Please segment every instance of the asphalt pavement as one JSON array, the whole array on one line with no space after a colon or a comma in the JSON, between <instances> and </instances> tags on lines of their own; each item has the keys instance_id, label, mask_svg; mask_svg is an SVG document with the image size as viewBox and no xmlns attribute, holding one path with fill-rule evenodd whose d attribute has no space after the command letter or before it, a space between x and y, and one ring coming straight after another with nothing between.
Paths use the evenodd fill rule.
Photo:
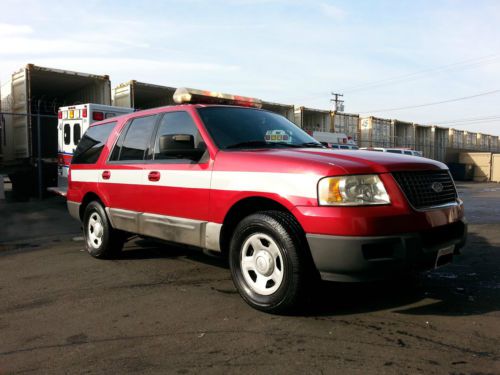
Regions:
<instances>
[{"instance_id":1,"label":"asphalt pavement","mask_svg":"<svg viewBox=\"0 0 500 375\"><path fill-rule=\"evenodd\" d=\"M252 309L243 302L233 286L226 261L206 255L194 249L162 244L138 238L128 243L121 257L114 260L95 260L84 251L79 223L69 217L63 199L55 197L39 202L0 202L0 374L21 373L78 373L117 374L138 373L217 374L222 373L401 374L500 374L500 184L463 183L457 186L465 203L470 226L469 242L452 264L422 275L417 280L361 284L340 284L324 283L311 293L311 300L302 313L291 316L269 315Z\"/></svg>"}]
</instances>

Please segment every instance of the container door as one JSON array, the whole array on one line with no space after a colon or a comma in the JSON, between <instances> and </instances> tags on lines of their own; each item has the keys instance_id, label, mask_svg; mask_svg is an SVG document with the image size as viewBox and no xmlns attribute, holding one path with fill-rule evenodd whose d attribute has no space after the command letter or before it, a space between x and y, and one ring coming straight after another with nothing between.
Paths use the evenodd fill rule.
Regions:
<instances>
[{"instance_id":1,"label":"container door","mask_svg":"<svg viewBox=\"0 0 500 375\"><path fill-rule=\"evenodd\" d=\"M500 154L493 154L492 157L491 176L491 181L498 182L500 182Z\"/></svg>"},{"instance_id":2,"label":"container door","mask_svg":"<svg viewBox=\"0 0 500 375\"><path fill-rule=\"evenodd\" d=\"M9 161L13 159L12 123L13 117L14 116L6 114L0 114L0 120L1 132L0 136L1 142L0 149L3 161ZM3 112L11 113L13 110L12 85L10 81L2 85L0 89L1 96L0 107L0 111Z\"/></svg>"},{"instance_id":3,"label":"container door","mask_svg":"<svg viewBox=\"0 0 500 375\"><path fill-rule=\"evenodd\" d=\"M13 112L21 114L13 117L12 122L12 142L14 148L13 152L13 156L15 159L28 158L30 155L30 137L28 132L29 124L31 124L31 117L24 115L31 112L28 106L28 100L29 92L28 88L29 84L29 73L28 69L24 69L21 71L12 75L12 90Z\"/></svg>"},{"instance_id":4,"label":"container door","mask_svg":"<svg viewBox=\"0 0 500 375\"><path fill-rule=\"evenodd\" d=\"M29 109L27 105L28 101L28 73L26 68L12 75L11 81L2 86L1 95L1 107L3 112L19 113L19 115L4 115L2 119L2 156L4 161L12 161L16 159L25 158L29 157L30 150L28 132L28 125L31 119L26 115Z\"/></svg>"},{"instance_id":5,"label":"container door","mask_svg":"<svg viewBox=\"0 0 500 375\"><path fill-rule=\"evenodd\" d=\"M123 107L134 108L132 84L127 84L120 86L116 87L113 91L113 106Z\"/></svg>"}]
</instances>

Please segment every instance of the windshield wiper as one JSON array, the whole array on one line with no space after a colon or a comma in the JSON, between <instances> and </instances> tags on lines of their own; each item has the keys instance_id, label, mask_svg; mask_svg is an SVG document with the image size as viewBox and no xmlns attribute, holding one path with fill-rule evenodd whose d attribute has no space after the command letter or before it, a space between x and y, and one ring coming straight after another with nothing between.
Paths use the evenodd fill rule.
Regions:
<instances>
[{"instance_id":1,"label":"windshield wiper","mask_svg":"<svg viewBox=\"0 0 500 375\"><path fill-rule=\"evenodd\" d=\"M284 142L268 142L257 140L253 140L255 141L247 141L227 146L226 149L245 148L259 148L261 147L266 148L278 146L291 147L300 147L297 145L291 144Z\"/></svg>"},{"instance_id":2,"label":"windshield wiper","mask_svg":"<svg viewBox=\"0 0 500 375\"><path fill-rule=\"evenodd\" d=\"M254 141L246 141L230 145L224 148L229 149L239 148L254 147L263 147L268 145L268 143L264 141L256 140L252 140Z\"/></svg>"},{"instance_id":3,"label":"windshield wiper","mask_svg":"<svg viewBox=\"0 0 500 375\"><path fill-rule=\"evenodd\" d=\"M278 146L284 147L297 148L312 147L325 148L321 143L313 142L308 142L299 144L295 144L284 142L267 142L259 140L254 140L252 141L246 141L227 146L226 149L247 148L263 148L280 147Z\"/></svg>"},{"instance_id":4,"label":"windshield wiper","mask_svg":"<svg viewBox=\"0 0 500 375\"><path fill-rule=\"evenodd\" d=\"M326 148L321 143L313 142L306 142L299 145L297 146L302 147L307 147L322 148Z\"/></svg>"}]
</instances>

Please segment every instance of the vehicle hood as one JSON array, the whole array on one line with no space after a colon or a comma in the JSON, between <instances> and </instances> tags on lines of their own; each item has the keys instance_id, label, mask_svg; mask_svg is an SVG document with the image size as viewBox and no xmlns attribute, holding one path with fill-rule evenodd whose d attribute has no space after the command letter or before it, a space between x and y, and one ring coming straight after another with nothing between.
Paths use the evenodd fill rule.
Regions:
<instances>
[{"instance_id":1,"label":"vehicle hood","mask_svg":"<svg viewBox=\"0 0 500 375\"><path fill-rule=\"evenodd\" d=\"M340 150L309 148L301 148L297 149L267 149L224 151L220 152L217 158L220 162L216 163L221 169L256 170L272 172L292 172L315 173L327 175L378 173L387 173L399 171L447 169L446 165L434 160L421 157L381 152L357 150Z\"/></svg>"}]
</instances>

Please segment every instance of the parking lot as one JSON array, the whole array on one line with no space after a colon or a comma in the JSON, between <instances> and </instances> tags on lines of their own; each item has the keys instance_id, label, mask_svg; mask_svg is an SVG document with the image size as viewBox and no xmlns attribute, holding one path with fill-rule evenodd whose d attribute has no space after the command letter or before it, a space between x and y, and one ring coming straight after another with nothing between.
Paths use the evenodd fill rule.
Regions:
<instances>
[{"instance_id":1,"label":"parking lot","mask_svg":"<svg viewBox=\"0 0 500 375\"><path fill-rule=\"evenodd\" d=\"M128 243L120 259L106 261L93 259L84 250L79 224L68 216L63 198L53 197L40 202L0 202L0 373L200 373L318 373L397 374L401 373L446 374L500 374L500 184L459 183L457 188L465 202L470 234L468 244L453 264L422 275L418 280L349 285L323 283L311 296L311 301L303 313L293 316L268 315L249 308L235 291L226 262L189 248L166 245L139 238Z\"/></svg>"}]
</instances>

